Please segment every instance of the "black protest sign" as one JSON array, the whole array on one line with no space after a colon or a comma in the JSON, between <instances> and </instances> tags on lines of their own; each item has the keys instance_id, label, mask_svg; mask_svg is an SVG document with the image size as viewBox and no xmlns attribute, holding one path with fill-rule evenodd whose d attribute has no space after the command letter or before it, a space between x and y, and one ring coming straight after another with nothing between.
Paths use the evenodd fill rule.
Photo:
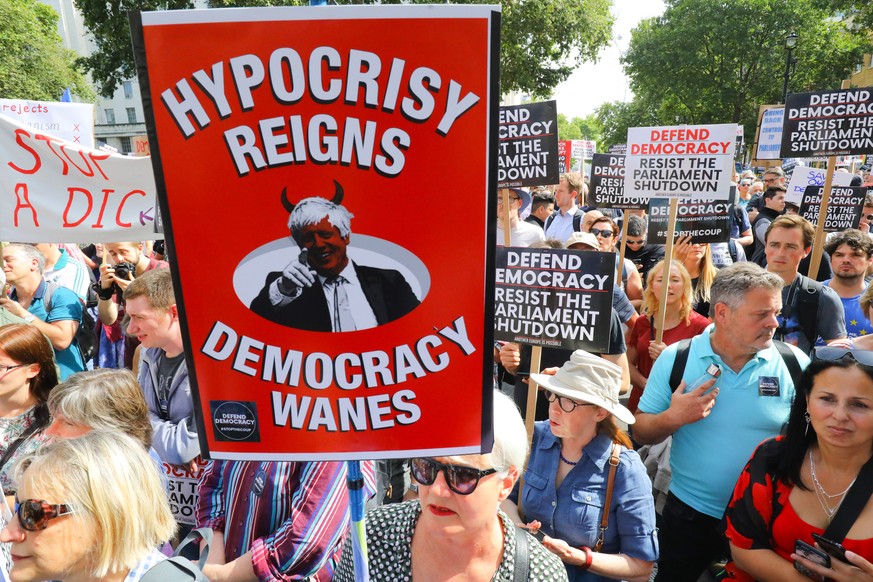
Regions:
<instances>
[{"instance_id":1,"label":"black protest sign","mask_svg":"<svg viewBox=\"0 0 873 582\"><path fill-rule=\"evenodd\" d=\"M581 349L593 352L603 352L608 348L616 258L615 253L507 247L499 247L496 258L495 339L570 350Z\"/></svg>"},{"instance_id":2,"label":"black protest sign","mask_svg":"<svg viewBox=\"0 0 873 582\"><path fill-rule=\"evenodd\" d=\"M727 242L730 237L730 223L736 199L736 189L731 185L729 201L697 198L686 198L679 201L674 237L691 235L693 243L712 243ZM647 240L648 244L666 244L669 213L669 199L651 199L648 212L649 218Z\"/></svg>"},{"instance_id":3,"label":"black protest sign","mask_svg":"<svg viewBox=\"0 0 873 582\"><path fill-rule=\"evenodd\" d=\"M559 183L559 174L556 101L549 101L515 106L501 107L499 112L498 183L499 188L552 184Z\"/></svg>"},{"instance_id":4,"label":"black protest sign","mask_svg":"<svg viewBox=\"0 0 873 582\"><path fill-rule=\"evenodd\" d=\"M785 158L797 158L844 155L856 155L873 153L873 91L868 88L812 92L789 95L787 101L782 136L781 155Z\"/></svg>"},{"instance_id":5,"label":"black protest sign","mask_svg":"<svg viewBox=\"0 0 873 582\"><path fill-rule=\"evenodd\" d=\"M597 208L638 209L645 209L648 205L648 200L636 197L626 198L624 194L625 156L616 154L594 154L592 160L592 167L590 183L590 195L587 202Z\"/></svg>"},{"instance_id":6,"label":"black protest sign","mask_svg":"<svg viewBox=\"0 0 873 582\"><path fill-rule=\"evenodd\" d=\"M827 214L823 228L825 232L835 232L850 228L858 229L867 189L858 187L832 187L827 209ZM798 213L813 224L818 224L821 213L821 202L825 188L818 186L808 186L803 195Z\"/></svg>"}]
</instances>

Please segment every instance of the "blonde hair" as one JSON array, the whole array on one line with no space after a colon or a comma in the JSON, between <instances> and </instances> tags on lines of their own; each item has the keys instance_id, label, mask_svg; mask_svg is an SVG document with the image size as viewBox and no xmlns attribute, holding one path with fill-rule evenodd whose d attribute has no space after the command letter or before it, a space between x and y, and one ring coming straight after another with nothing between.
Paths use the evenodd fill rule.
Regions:
<instances>
[{"instance_id":1,"label":"blonde hair","mask_svg":"<svg viewBox=\"0 0 873 582\"><path fill-rule=\"evenodd\" d=\"M691 278L687 270L682 263L674 259L670 261L670 271L674 268L678 269L682 283L682 293L679 311L680 320L689 326L692 307L692 291ZM657 297L653 289L653 283L657 275L663 272L665 265L665 259L655 264L648 273L646 281L646 288L643 294L642 311L648 315L654 317L657 313L659 309L659 297ZM669 273L666 278L669 282Z\"/></svg>"},{"instance_id":2,"label":"blonde hair","mask_svg":"<svg viewBox=\"0 0 873 582\"><path fill-rule=\"evenodd\" d=\"M113 430L128 434L142 443L147 451L151 447L153 431L145 398L135 377L129 370L119 369L99 369L75 373L53 390L49 396L48 403L49 410L53 416L60 413L69 421L97 430Z\"/></svg>"},{"instance_id":3,"label":"blonde hair","mask_svg":"<svg viewBox=\"0 0 873 582\"><path fill-rule=\"evenodd\" d=\"M873 285L868 285L865 291L861 296L859 301L864 317L870 320L870 316L869 312L871 305L873 302Z\"/></svg>"},{"instance_id":4,"label":"blonde hair","mask_svg":"<svg viewBox=\"0 0 873 582\"><path fill-rule=\"evenodd\" d=\"M718 268L716 268L713 261L711 247L708 243L703 243L703 255L700 257L698 265L699 273L697 280L697 286L693 290L693 300L700 302L710 302L710 290L713 282L718 272Z\"/></svg>"},{"instance_id":5,"label":"blonde hair","mask_svg":"<svg viewBox=\"0 0 873 582\"><path fill-rule=\"evenodd\" d=\"M177 529L157 466L138 441L124 434L112 431L93 431L76 439L58 440L19 462L14 469L15 480L19 486L70 506L73 511L71 517L84 532L92 528L98 535L90 556L91 575L96 578L128 571L153 550L171 538Z\"/></svg>"}]
</instances>

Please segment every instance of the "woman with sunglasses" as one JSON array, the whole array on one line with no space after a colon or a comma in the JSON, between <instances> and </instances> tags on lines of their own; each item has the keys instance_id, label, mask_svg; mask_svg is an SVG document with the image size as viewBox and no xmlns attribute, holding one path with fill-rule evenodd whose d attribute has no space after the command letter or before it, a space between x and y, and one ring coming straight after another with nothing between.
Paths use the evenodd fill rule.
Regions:
<instances>
[{"instance_id":1,"label":"woman with sunglasses","mask_svg":"<svg viewBox=\"0 0 873 582\"><path fill-rule=\"evenodd\" d=\"M827 346L815 348L812 362L800 377L791 411L782 436L762 442L740 476L725 515L733 562L727 568L737 580L805 580L795 570L795 562L832 581L873 580L873 499L865 490L860 513L846 514L850 528L844 539L835 539L847 549L846 562L835 556L830 557L831 567L825 568L797 555L794 547L798 540L813 546L816 542L812 535L824 535L856 481L863 487L859 472L873 458L873 352ZM845 509L852 512L851 501Z\"/></svg>"},{"instance_id":2,"label":"woman with sunglasses","mask_svg":"<svg viewBox=\"0 0 873 582\"><path fill-rule=\"evenodd\" d=\"M693 300L693 310L705 317L709 317L710 301L710 290L718 270L714 263L710 246L706 243L693 243L691 235L677 237L673 247L673 258L680 261L686 269L691 277Z\"/></svg>"},{"instance_id":3,"label":"woman with sunglasses","mask_svg":"<svg viewBox=\"0 0 873 582\"><path fill-rule=\"evenodd\" d=\"M646 288L643 295L643 315L637 319L628 338L627 353L632 383L632 390L627 406L631 411L635 412L655 360L666 347L683 339L689 339L701 333L710 323L707 318L692 310L692 289L690 275L680 262L673 260L670 265L667 300L663 311L666 312L662 342L655 342L657 329L655 325L659 319L661 311L660 305L666 261L658 262L649 272Z\"/></svg>"},{"instance_id":4,"label":"woman with sunglasses","mask_svg":"<svg viewBox=\"0 0 873 582\"><path fill-rule=\"evenodd\" d=\"M77 439L57 441L19 463L16 468L18 491L13 519L0 534L0 541L11 544L12 557L11 580L32 582L49 580L115 582L138 582L149 568L165 558L156 548L172 536L175 526L164 488L150 458L140 443L125 435L107 431L94 431Z\"/></svg>"},{"instance_id":5,"label":"woman with sunglasses","mask_svg":"<svg viewBox=\"0 0 873 582\"><path fill-rule=\"evenodd\" d=\"M578 349L554 375L532 374L530 379L545 389L550 402L549 421L536 422L528 467L524 476L521 508L530 527L540 529L545 535L543 544L563 560L571 582L607 580L647 581L658 554L652 486L644 467L625 432L618 427L617 420L630 424L634 422L634 416L618 401L621 371L615 364ZM605 516L607 530L599 537ZM510 500L517 501L517 491ZM510 511L517 520L518 513ZM611 477L613 462L616 468Z\"/></svg>"},{"instance_id":6,"label":"woman with sunglasses","mask_svg":"<svg viewBox=\"0 0 873 582\"><path fill-rule=\"evenodd\" d=\"M619 228L612 219L606 216L602 216L595 219L588 231L596 236L601 252L616 252L616 267L617 269L619 256L616 248L619 232ZM630 300L636 307L642 299L642 277L631 260L625 258L622 268L622 279L620 283Z\"/></svg>"},{"instance_id":7,"label":"woman with sunglasses","mask_svg":"<svg viewBox=\"0 0 873 582\"><path fill-rule=\"evenodd\" d=\"M16 492L9 476L11 468L18 459L38 449L47 440L43 430L50 424L50 414L46 404L50 391L59 383L53 349L48 339L34 326L23 324L11 324L0 327L0 477L5 495L12 495Z\"/></svg>"},{"instance_id":8,"label":"woman with sunglasses","mask_svg":"<svg viewBox=\"0 0 873 582\"><path fill-rule=\"evenodd\" d=\"M523 421L513 402L500 392L495 391L493 413L494 446L490 454L411 459L411 474L418 483L419 499L403 503L386 505L367 512L366 533L370 581L395 582L399 580L438 581L463 578L470 581L513 580L521 574L524 580L547 582L567 580L562 563L527 532L516 528L498 506L511 493L527 454L527 440ZM343 548L342 557L334 576L334 582L355 582L355 577L350 535Z\"/></svg>"}]
</instances>

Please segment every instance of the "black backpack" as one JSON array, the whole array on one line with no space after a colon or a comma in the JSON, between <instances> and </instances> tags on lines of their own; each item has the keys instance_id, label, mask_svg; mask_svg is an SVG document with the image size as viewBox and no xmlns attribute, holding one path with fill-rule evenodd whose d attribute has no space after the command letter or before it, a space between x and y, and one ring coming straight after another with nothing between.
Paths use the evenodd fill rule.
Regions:
<instances>
[{"instance_id":1,"label":"black backpack","mask_svg":"<svg viewBox=\"0 0 873 582\"><path fill-rule=\"evenodd\" d=\"M798 288L795 292L795 301L793 306L783 306L786 321L790 315L796 315L799 324L803 332L809 340L810 346L814 346L818 337L817 327L819 298L824 292L824 284L805 276L801 276ZM789 330L780 326L776 332L775 339L782 339Z\"/></svg>"},{"instance_id":2,"label":"black backpack","mask_svg":"<svg viewBox=\"0 0 873 582\"><path fill-rule=\"evenodd\" d=\"M677 342L677 351L673 366L671 370L669 383L671 390L675 392L682 381L682 378L690 351L691 339L684 339ZM789 346L782 341L774 340L773 342L784 362L792 378L796 381L802 372L802 370L795 355Z\"/></svg>"},{"instance_id":3,"label":"black backpack","mask_svg":"<svg viewBox=\"0 0 873 582\"><path fill-rule=\"evenodd\" d=\"M86 305L83 305L82 315L82 319L73 340L78 346L81 352L84 362L86 363L97 355L98 347L98 341L96 325L96 321L88 310ZM52 310L51 301L54 293L60 286L54 283L46 281L46 287L43 300L47 315Z\"/></svg>"},{"instance_id":4,"label":"black backpack","mask_svg":"<svg viewBox=\"0 0 873 582\"><path fill-rule=\"evenodd\" d=\"M583 215L584 213L577 209L577 212L574 214L572 227L574 232L580 232ZM558 214L560 213L560 210L556 210L554 213L547 218L544 227L544 231L548 229L550 225Z\"/></svg>"}]
</instances>

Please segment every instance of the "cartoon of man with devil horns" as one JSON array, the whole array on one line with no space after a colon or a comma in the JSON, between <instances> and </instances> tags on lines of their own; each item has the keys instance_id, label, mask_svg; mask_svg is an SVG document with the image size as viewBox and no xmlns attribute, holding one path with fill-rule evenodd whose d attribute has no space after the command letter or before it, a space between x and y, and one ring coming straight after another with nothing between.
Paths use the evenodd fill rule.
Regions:
<instances>
[{"instance_id":1,"label":"cartoon of man with devil horns","mask_svg":"<svg viewBox=\"0 0 873 582\"><path fill-rule=\"evenodd\" d=\"M250 305L251 310L270 321L293 328L313 331L342 332L372 328L402 317L419 305L419 301L402 275L397 271L357 265L347 257L352 214L342 205L343 189L335 180L335 194L332 200L320 197L305 198L295 205L288 200L286 190L282 192L282 204L290 213L288 224L291 235L297 245L292 258L282 272L270 272L263 288Z\"/></svg>"}]
</instances>

